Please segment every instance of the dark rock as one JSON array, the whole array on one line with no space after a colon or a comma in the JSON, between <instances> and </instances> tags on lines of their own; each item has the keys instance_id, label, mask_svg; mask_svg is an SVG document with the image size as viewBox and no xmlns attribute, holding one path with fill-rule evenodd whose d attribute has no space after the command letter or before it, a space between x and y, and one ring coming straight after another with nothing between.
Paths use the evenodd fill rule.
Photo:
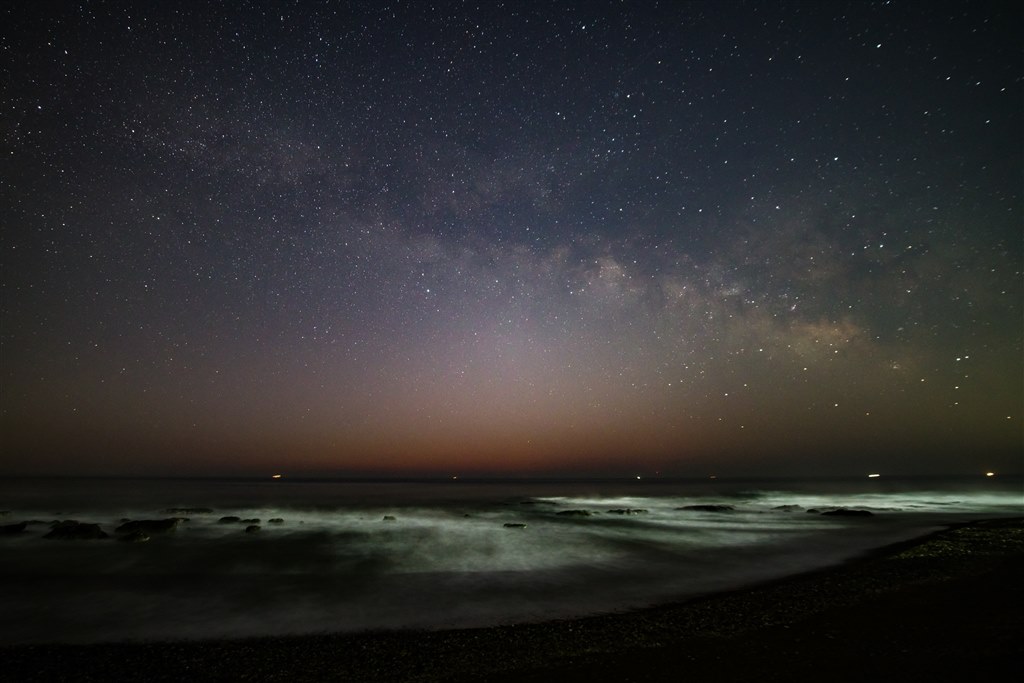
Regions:
<instances>
[{"instance_id":1,"label":"dark rock","mask_svg":"<svg viewBox=\"0 0 1024 683\"><path fill-rule=\"evenodd\" d=\"M241 518L237 516L223 516L217 521L220 523L236 523L241 522Z\"/></svg>"},{"instance_id":2,"label":"dark rock","mask_svg":"<svg viewBox=\"0 0 1024 683\"><path fill-rule=\"evenodd\" d=\"M736 510L733 505L723 504L696 504L675 508L678 510L698 511L707 512L728 512Z\"/></svg>"},{"instance_id":3,"label":"dark rock","mask_svg":"<svg viewBox=\"0 0 1024 683\"><path fill-rule=\"evenodd\" d=\"M821 512L819 509L815 508L811 508L806 511L809 514L820 514Z\"/></svg>"},{"instance_id":4,"label":"dark rock","mask_svg":"<svg viewBox=\"0 0 1024 683\"><path fill-rule=\"evenodd\" d=\"M625 515L645 514L649 511L645 509L637 509L625 508L623 509L612 509L607 511L612 514Z\"/></svg>"},{"instance_id":5,"label":"dark rock","mask_svg":"<svg viewBox=\"0 0 1024 683\"><path fill-rule=\"evenodd\" d=\"M150 541L150 536L141 530L136 530L118 537L118 541L129 543L140 543Z\"/></svg>"},{"instance_id":6,"label":"dark rock","mask_svg":"<svg viewBox=\"0 0 1024 683\"><path fill-rule=\"evenodd\" d=\"M251 524L245 528L245 533L255 533L261 530L260 525L256 524Z\"/></svg>"},{"instance_id":7,"label":"dark rock","mask_svg":"<svg viewBox=\"0 0 1024 683\"><path fill-rule=\"evenodd\" d=\"M824 516L860 517L866 517L873 516L873 512L867 510L859 509L838 508L820 513Z\"/></svg>"},{"instance_id":8,"label":"dark rock","mask_svg":"<svg viewBox=\"0 0 1024 683\"><path fill-rule=\"evenodd\" d=\"M169 508L164 511L168 514L180 515L195 514L205 514L212 513L214 509L203 507L183 507L179 508Z\"/></svg>"},{"instance_id":9,"label":"dark rock","mask_svg":"<svg viewBox=\"0 0 1024 683\"><path fill-rule=\"evenodd\" d=\"M82 523L72 520L57 522L53 529L43 537L43 538L61 540L90 540L107 538L108 534L102 531L99 524L86 523Z\"/></svg>"},{"instance_id":10,"label":"dark rock","mask_svg":"<svg viewBox=\"0 0 1024 683\"><path fill-rule=\"evenodd\" d=\"M591 512L587 510L577 509L572 510L559 511L555 515L562 516L588 517L591 516Z\"/></svg>"},{"instance_id":11,"label":"dark rock","mask_svg":"<svg viewBox=\"0 0 1024 683\"><path fill-rule=\"evenodd\" d=\"M175 530L182 518L168 518L159 520L136 520L126 522L115 529L115 533L122 534L130 534L138 532L146 535L167 533Z\"/></svg>"},{"instance_id":12,"label":"dark rock","mask_svg":"<svg viewBox=\"0 0 1024 683\"><path fill-rule=\"evenodd\" d=\"M771 509L775 510L789 512L799 510L803 508L799 505L789 504L787 505L782 505L776 506Z\"/></svg>"},{"instance_id":13,"label":"dark rock","mask_svg":"<svg viewBox=\"0 0 1024 683\"><path fill-rule=\"evenodd\" d=\"M250 519L244 519L240 520L240 523L244 524L253 525L259 524L261 520L258 518L252 518Z\"/></svg>"},{"instance_id":14,"label":"dark rock","mask_svg":"<svg viewBox=\"0 0 1024 683\"><path fill-rule=\"evenodd\" d=\"M281 518L272 518L268 520L268 523L273 524L283 524L285 519Z\"/></svg>"},{"instance_id":15,"label":"dark rock","mask_svg":"<svg viewBox=\"0 0 1024 683\"><path fill-rule=\"evenodd\" d=\"M524 523L505 523L502 525L506 528L525 528L527 525Z\"/></svg>"},{"instance_id":16,"label":"dark rock","mask_svg":"<svg viewBox=\"0 0 1024 683\"><path fill-rule=\"evenodd\" d=\"M382 521L390 522L392 521L396 521L396 517L391 515L384 515L382 519Z\"/></svg>"},{"instance_id":17,"label":"dark rock","mask_svg":"<svg viewBox=\"0 0 1024 683\"><path fill-rule=\"evenodd\" d=\"M19 523L6 525L0 525L0 535L15 535L23 532L26 528L27 522L23 521Z\"/></svg>"}]
</instances>

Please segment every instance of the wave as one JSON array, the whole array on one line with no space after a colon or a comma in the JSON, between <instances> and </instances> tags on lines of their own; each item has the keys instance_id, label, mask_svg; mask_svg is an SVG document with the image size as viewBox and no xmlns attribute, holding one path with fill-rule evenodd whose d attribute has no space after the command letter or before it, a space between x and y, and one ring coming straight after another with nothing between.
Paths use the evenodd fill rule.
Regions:
<instances>
[{"instance_id":1,"label":"wave","mask_svg":"<svg viewBox=\"0 0 1024 683\"><path fill-rule=\"evenodd\" d=\"M285 485L245 482L104 482L41 484L16 490L6 482L0 491L10 510L0 523L36 522L0 539L5 559L0 574L5 585L19 588L5 599L6 616L0 635L8 643L228 637L377 629L477 626L606 612L699 595L841 562L866 551L952 523L982 516L1020 515L1020 490L1013 485L983 489L815 489L807 485L732 488L685 484L643 487L587 482L475 485L308 483ZM109 538L74 542L44 539L52 521L72 519L101 525ZM119 529L148 529L148 542L125 543ZM834 509L863 511L862 517L830 517L819 513ZM124 521L180 518L177 524L125 525Z\"/></svg>"}]
</instances>

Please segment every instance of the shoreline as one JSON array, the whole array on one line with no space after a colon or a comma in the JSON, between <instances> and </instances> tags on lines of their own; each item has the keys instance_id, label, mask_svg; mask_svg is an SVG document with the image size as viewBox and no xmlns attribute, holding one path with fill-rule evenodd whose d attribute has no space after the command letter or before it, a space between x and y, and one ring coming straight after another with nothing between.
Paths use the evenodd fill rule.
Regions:
<instances>
[{"instance_id":1,"label":"shoreline","mask_svg":"<svg viewBox=\"0 0 1024 683\"><path fill-rule=\"evenodd\" d=\"M399 631L271 637L234 640L111 643L86 645L50 644L0 647L3 676L18 681L233 680L471 681L678 680L691 674L727 680L752 674L760 678L826 677L835 680L862 680L866 665L881 679L906 677L897 668L911 666L937 680L976 665L983 671L1020 671L1024 661L1024 594L1019 577L1024 575L1024 517L988 519L953 525L917 538L886 546L839 565L788 576L744 588L624 612L553 621L444 631Z\"/></svg>"}]
</instances>

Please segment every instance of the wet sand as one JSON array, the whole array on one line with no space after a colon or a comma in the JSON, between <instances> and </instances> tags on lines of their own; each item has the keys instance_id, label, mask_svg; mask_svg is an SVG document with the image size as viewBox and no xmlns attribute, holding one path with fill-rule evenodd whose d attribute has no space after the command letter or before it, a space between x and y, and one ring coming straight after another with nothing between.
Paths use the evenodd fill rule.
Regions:
<instances>
[{"instance_id":1,"label":"wet sand","mask_svg":"<svg viewBox=\"0 0 1024 683\"><path fill-rule=\"evenodd\" d=\"M327 635L222 641L0 647L0 680L23 681L597 681L811 681L1012 679L1024 668L1024 519L973 522L888 548L844 565L738 591L626 613L543 623L448 631Z\"/></svg>"}]
</instances>

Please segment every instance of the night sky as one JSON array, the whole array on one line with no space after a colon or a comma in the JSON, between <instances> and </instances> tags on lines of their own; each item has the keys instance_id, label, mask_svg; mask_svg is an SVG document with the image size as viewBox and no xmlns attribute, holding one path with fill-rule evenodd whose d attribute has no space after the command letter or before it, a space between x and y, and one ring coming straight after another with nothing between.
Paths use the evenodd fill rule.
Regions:
<instances>
[{"instance_id":1,"label":"night sky","mask_svg":"<svg viewBox=\"0 0 1024 683\"><path fill-rule=\"evenodd\" d=\"M0 99L2 267L2 470L11 473L112 474L359 474L672 476L1020 471L1022 459L1022 158L1022 14L1007 3L491 3L25 2L0 8L3 72Z\"/></svg>"}]
</instances>

